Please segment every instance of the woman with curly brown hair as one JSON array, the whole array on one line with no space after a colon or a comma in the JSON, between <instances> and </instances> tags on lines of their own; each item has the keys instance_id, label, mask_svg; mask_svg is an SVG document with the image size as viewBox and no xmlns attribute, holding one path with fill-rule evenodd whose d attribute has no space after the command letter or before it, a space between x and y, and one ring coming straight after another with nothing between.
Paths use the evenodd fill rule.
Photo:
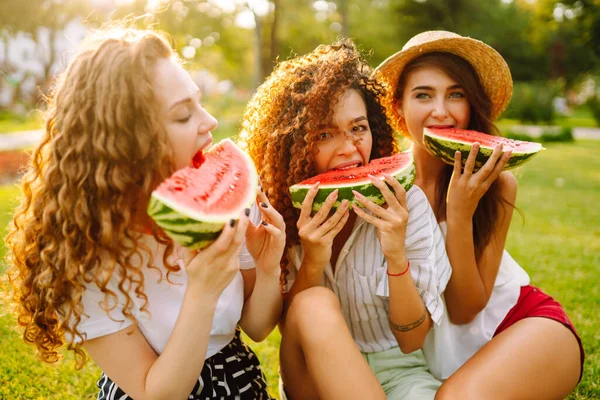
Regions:
<instances>
[{"instance_id":1,"label":"woman with curly brown hair","mask_svg":"<svg viewBox=\"0 0 600 400\"><path fill-rule=\"evenodd\" d=\"M430 328L439 321L444 312L440 296L449 278L450 271L443 240L425 196L417 187L406 192L390 175L371 179L386 200L387 207L381 207L355 193L356 200L368 210L352 207L344 200L335 212L330 212L336 200L336 191L331 194L317 213L311 215L312 203L318 190L318 183L311 189L300 210L293 208L288 188L294 184L329 170L349 168L367 164L372 159L391 155L398 151L392 129L378 100L383 87L369 77L371 71L351 41L342 41L329 46L320 46L309 54L280 63L251 100L244 115L242 139L257 166L264 190L273 205L284 217L286 224L286 257L282 260L284 295L284 315L280 324L281 333L280 366L285 395L292 399L432 399L440 383L428 371L421 347Z\"/></svg>"},{"instance_id":2,"label":"woman with curly brown hair","mask_svg":"<svg viewBox=\"0 0 600 400\"><path fill-rule=\"evenodd\" d=\"M193 156L210 145L217 122L198 102L199 89L181 65L166 39L156 32L119 26L99 31L90 36L60 78L50 99L44 139L35 151L23 183L24 200L17 211L7 240L10 266L9 277L25 341L36 346L44 362L56 362L58 357L57 349L64 344L75 352L78 368L87 360L83 348L105 373L99 382L99 399L202 399L215 398L270 399L260 366L254 353L240 341L238 323L253 340L263 340L279 320L282 305L279 284L279 261L285 244L284 221L261 193L258 198L263 225L249 224L250 209L226 225L220 237L203 251L191 252L177 245L154 226L146 211L151 190L177 169L192 165Z\"/></svg>"}]
</instances>

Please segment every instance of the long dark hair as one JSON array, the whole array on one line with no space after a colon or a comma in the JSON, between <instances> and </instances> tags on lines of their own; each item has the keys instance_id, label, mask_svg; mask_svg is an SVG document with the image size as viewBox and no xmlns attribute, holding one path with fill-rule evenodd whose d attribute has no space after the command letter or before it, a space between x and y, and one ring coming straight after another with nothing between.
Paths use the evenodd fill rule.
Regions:
<instances>
[{"instance_id":1,"label":"long dark hair","mask_svg":"<svg viewBox=\"0 0 600 400\"><path fill-rule=\"evenodd\" d=\"M424 67L440 69L464 89L466 97L470 105L470 121L467 129L474 130L497 136L501 136L500 132L491 119L492 103L483 88L476 72L470 63L458 56L450 53L438 52L432 52L416 58L406 65L399 79L398 85L394 94L394 101L400 104L408 77L415 71ZM473 217L473 233L476 259L479 260L484 248L490 241L494 226L499 220L506 204L514 209L514 205L503 198L500 193L498 180L496 180L480 200ZM438 220L445 220L446 214L446 197L454 166L446 165L439 176L433 209Z\"/></svg>"}]
</instances>

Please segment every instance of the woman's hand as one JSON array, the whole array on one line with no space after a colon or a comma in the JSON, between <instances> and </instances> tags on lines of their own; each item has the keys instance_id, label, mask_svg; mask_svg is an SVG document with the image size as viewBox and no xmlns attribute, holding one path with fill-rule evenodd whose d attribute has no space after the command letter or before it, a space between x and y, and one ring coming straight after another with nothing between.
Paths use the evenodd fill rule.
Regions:
<instances>
[{"instance_id":1,"label":"woman's hand","mask_svg":"<svg viewBox=\"0 0 600 400\"><path fill-rule=\"evenodd\" d=\"M475 173L473 171L477 155L480 147L479 143L475 143L472 148L465 164L464 171L462 169L462 162L460 150L456 152L453 173L449 185L447 196L447 213L446 218L448 218L448 214L454 214L460 218L471 219L475 211L480 200L492 184L499 176L511 156L510 150L502 154L502 145L496 146L491 156L480 170Z\"/></svg>"},{"instance_id":2,"label":"woman's hand","mask_svg":"<svg viewBox=\"0 0 600 400\"><path fill-rule=\"evenodd\" d=\"M249 221L248 217L249 208L240 214L239 220L232 220L226 224L217 240L204 249L199 251L183 249L184 253L183 259L188 277L188 289L192 288L200 294L212 294L218 297L231 282L239 270L239 254L242 246Z\"/></svg>"},{"instance_id":3,"label":"woman's hand","mask_svg":"<svg viewBox=\"0 0 600 400\"><path fill-rule=\"evenodd\" d=\"M250 222L246 231L246 246L248 251L255 261L258 268L267 274L273 273L279 275L279 267L285 246L286 237L285 232L285 223L282 216L272 207L266 195L261 190L257 196L257 202L262 218L261 223L256 227Z\"/></svg>"},{"instance_id":4,"label":"woman's hand","mask_svg":"<svg viewBox=\"0 0 600 400\"><path fill-rule=\"evenodd\" d=\"M402 259L406 258L405 251L406 228L408 219L408 214L406 200L406 192L402 185L395 179L387 174L383 174L385 181L393 188L394 194L384 182L377 178L369 175L369 177L374 186L378 188L384 197L387 207L385 208L377 205L358 192L354 191L355 197L358 202L373 213L373 215L367 213L358 207L353 208L355 213L361 218L377 228L377 234L381 245L382 251L386 259Z\"/></svg>"},{"instance_id":5,"label":"woman's hand","mask_svg":"<svg viewBox=\"0 0 600 400\"><path fill-rule=\"evenodd\" d=\"M318 191L319 183L316 183L309 191L302 204L300 216L297 223L298 232L304 251L304 261L310 265L318 268L322 271L330 260L332 253L332 246L335 236L341 231L348 219L349 215L348 201L344 199L333 215L329 216L332 207L337 199L338 191L336 190L329 195L320 209L315 215L311 217L313 201Z\"/></svg>"}]
</instances>

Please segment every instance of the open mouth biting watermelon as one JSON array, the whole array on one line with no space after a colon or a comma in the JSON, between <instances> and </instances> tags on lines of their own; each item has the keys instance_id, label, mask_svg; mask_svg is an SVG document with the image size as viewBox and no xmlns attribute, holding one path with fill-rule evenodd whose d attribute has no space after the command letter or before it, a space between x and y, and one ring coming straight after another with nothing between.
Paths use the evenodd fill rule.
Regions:
<instances>
[{"instance_id":1,"label":"open mouth biting watermelon","mask_svg":"<svg viewBox=\"0 0 600 400\"><path fill-rule=\"evenodd\" d=\"M342 200L346 199L352 204L360 206L351 190L355 190L379 205L385 202L380 190L373 185L368 177L369 174L384 180L382 173L386 173L394 177L407 191L415 181L415 169L412 152L404 152L387 157L372 160L369 164L362 166L347 169L331 170L305 180L290 187L291 199L294 207L300 208L308 192L316 182L320 182L319 189L313 203L313 208L316 212L321 208L328 195L338 188L338 197L333 208L339 207Z\"/></svg>"},{"instance_id":2,"label":"open mouth biting watermelon","mask_svg":"<svg viewBox=\"0 0 600 400\"><path fill-rule=\"evenodd\" d=\"M225 224L232 219L238 219L242 210L252 204L256 196L258 178L255 167L250 157L228 138L211 147L206 153L194 156L193 167L186 167L179 170L157 187L152 193L147 212L159 226L175 241L187 247L198 249L206 247L218 237Z\"/></svg>"},{"instance_id":3,"label":"open mouth biting watermelon","mask_svg":"<svg viewBox=\"0 0 600 400\"><path fill-rule=\"evenodd\" d=\"M491 155L495 146L499 144L503 144L503 151L512 150L511 157L503 169L506 170L511 169L522 165L531 159L544 147L539 143L517 140L486 134L478 131L457 129L433 129L423 128L423 142L425 146L431 153L449 164L454 165L454 155L457 150L461 151L463 166L466 162L473 144L477 142L481 145L475 161L474 171L479 170L485 163Z\"/></svg>"}]
</instances>

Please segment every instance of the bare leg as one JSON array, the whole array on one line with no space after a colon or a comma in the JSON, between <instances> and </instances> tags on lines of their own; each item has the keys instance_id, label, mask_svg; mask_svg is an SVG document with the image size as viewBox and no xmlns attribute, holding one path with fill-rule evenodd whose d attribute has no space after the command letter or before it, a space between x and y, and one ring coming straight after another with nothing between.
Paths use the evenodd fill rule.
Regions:
<instances>
[{"instance_id":1,"label":"bare leg","mask_svg":"<svg viewBox=\"0 0 600 400\"><path fill-rule=\"evenodd\" d=\"M480 350L443 384L436 395L436 399L484 399L488 400L501 399L563 399L576 387L580 373L580 351L578 343L572 332L559 322L545 318L533 317L521 320L494 338Z\"/></svg>"},{"instance_id":2,"label":"bare leg","mask_svg":"<svg viewBox=\"0 0 600 400\"><path fill-rule=\"evenodd\" d=\"M312 399L334 400L369 399L386 399L385 394L381 386L353 340L341 313L339 301L333 292L323 287L315 287L306 290L295 296L287 313L282 333L282 340L280 350L280 369L286 392L291 399L307 400Z\"/></svg>"}]
</instances>

